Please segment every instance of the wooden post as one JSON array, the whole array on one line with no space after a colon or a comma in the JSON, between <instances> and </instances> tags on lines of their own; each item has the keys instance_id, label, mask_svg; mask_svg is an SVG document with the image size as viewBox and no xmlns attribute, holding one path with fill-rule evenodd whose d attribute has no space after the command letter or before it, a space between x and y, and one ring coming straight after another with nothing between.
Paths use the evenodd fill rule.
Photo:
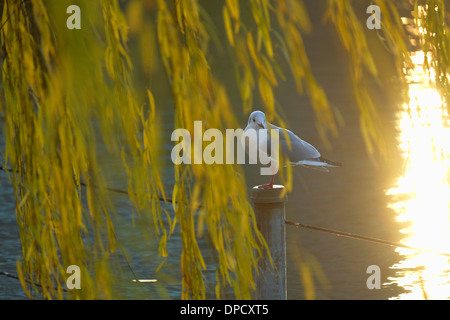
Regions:
<instances>
[{"instance_id":1,"label":"wooden post","mask_svg":"<svg viewBox=\"0 0 450 320\"><path fill-rule=\"evenodd\" d=\"M269 248L273 261L273 268L266 254L264 258L260 260L258 266L259 274L256 275L256 299L267 300L287 300L286 261L286 244L285 221L285 203L287 200L287 196L281 198L281 194L285 186L275 185L270 189L266 189L255 187L252 189L251 198L254 205L254 209L258 228L264 237Z\"/></svg>"}]
</instances>

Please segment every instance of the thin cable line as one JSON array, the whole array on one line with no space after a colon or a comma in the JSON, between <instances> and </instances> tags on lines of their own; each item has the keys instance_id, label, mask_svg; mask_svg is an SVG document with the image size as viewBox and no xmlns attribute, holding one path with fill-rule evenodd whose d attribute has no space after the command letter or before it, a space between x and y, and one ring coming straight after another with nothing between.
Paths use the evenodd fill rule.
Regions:
<instances>
[{"instance_id":1,"label":"thin cable line","mask_svg":"<svg viewBox=\"0 0 450 320\"><path fill-rule=\"evenodd\" d=\"M20 281L20 279L18 276L8 273L9 272L0 271L0 275L14 279ZM41 288L43 288L44 287L40 284L36 282L33 282L27 279L25 279L23 280L29 284L37 286ZM67 289L63 288L60 288L64 291L62 292L68 292ZM52 288L56 291L59 290L56 288Z\"/></svg>"},{"instance_id":2,"label":"thin cable line","mask_svg":"<svg viewBox=\"0 0 450 320\"><path fill-rule=\"evenodd\" d=\"M124 194L128 195L130 193L129 192L124 190L110 187L103 188L109 191ZM167 199L163 197L157 197L157 200L162 201L160 202L172 203L172 199ZM14 173L14 171L12 169L6 168L0 165L0 170L7 172L9 172ZM80 185L86 187L88 187L88 183L87 185L85 182L80 181ZM90 186L94 188L99 189L100 187L93 184L90 185Z\"/></svg>"},{"instance_id":3,"label":"thin cable line","mask_svg":"<svg viewBox=\"0 0 450 320\"><path fill-rule=\"evenodd\" d=\"M324 232L340 236L348 237L354 239L367 241L386 245L390 246L399 247L410 249L418 251L422 251L426 252L433 253L450 257L450 253L440 252L428 249L411 246L403 244L396 242L370 237L357 234L345 232L340 231L331 229L309 225L299 223L286 220L285 224L294 226L298 228L304 228Z\"/></svg>"}]
</instances>

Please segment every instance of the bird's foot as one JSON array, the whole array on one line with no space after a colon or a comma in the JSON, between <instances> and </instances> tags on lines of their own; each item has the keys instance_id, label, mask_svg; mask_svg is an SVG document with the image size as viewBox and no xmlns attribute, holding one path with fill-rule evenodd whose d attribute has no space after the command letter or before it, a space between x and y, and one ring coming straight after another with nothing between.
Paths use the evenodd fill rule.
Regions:
<instances>
[{"instance_id":1,"label":"bird's foot","mask_svg":"<svg viewBox=\"0 0 450 320\"><path fill-rule=\"evenodd\" d=\"M273 183L267 183L269 184L265 184L257 186L257 188L265 189L269 189L273 188Z\"/></svg>"}]
</instances>

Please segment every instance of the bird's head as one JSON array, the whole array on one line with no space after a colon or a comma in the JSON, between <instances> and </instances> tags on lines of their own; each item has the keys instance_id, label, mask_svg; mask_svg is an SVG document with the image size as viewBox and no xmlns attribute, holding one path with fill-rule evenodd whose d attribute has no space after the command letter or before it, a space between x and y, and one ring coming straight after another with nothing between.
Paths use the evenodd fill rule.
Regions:
<instances>
[{"instance_id":1,"label":"bird's head","mask_svg":"<svg viewBox=\"0 0 450 320\"><path fill-rule=\"evenodd\" d=\"M263 129L267 129L267 127L265 115L263 112L259 111L255 111L251 113L249 117L248 124L247 128L252 128L256 130Z\"/></svg>"}]
</instances>

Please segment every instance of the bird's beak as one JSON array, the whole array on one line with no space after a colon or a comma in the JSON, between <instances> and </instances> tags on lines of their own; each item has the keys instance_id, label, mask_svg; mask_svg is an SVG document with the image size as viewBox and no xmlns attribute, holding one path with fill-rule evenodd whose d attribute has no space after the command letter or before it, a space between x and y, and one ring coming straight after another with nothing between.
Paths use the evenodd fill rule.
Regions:
<instances>
[{"instance_id":1,"label":"bird's beak","mask_svg":"<svg viewBox=\"0 0 450 320\"><path fill-rule=\"evenodd\" d=\"M264 129L264 125L261 123L257 123L258 126Z\"/></svg>"}]
</instances>

